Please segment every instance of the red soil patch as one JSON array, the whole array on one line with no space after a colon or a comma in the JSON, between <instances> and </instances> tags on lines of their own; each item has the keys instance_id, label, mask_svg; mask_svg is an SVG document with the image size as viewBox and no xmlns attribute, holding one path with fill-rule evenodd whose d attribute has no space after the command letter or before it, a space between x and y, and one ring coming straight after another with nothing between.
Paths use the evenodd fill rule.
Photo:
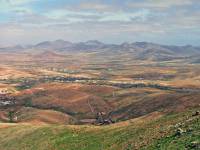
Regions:
<instances>
[{"instance_id":1,"label":"red soil patch","mask_svg":"<svg viewBox=\"0 0 200 150\"><path fill-rule=\"evenodd\" d=\"M47 84L49 83L45 84L42 84L35 88L28 90L23 91L19 94L18 95L18 99L21 100L25 97L25 99L31 99L32 101L33 106L37 106L40 108L50 109L57 108L67 113L69 112L74 113L83 113L93 115L99 111L103 111L107 112L110 110L110 106L102 97L103 95L110 94L115 90L115 88L107 86L97 86L80 84L68 83L70 84L55 83ZM92 112L91 108L92 106L95 111L96 112Z\"/></svg>"}]
</instances>

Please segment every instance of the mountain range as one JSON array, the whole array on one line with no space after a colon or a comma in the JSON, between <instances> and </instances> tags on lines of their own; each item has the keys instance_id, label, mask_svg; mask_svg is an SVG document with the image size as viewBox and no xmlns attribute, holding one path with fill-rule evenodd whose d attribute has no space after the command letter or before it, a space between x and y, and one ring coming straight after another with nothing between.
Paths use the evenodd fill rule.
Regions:
<instances>
[{"instance_id":1,"label":"mountain range","mask_svg":"<svg viewBox=\"0 0 200 150\"><path fill-rule=\"evenodd\" d=\"M180 46L168 45L162 45L153 43L145 42L124 43L120 44L107 44L100 42L96 40L92 40L84 42L74 43L68 41L60 40L57 40L53 41L47 41L39 43L35 45L22 46L20 45L9 47L4 47L0 48L0 52L13 52L17 53L21 52L36 53L41 53L42 55L46 55L43 53L49 53L51 50L51 56L53 51L54 52L56 56L58 52L59 54L78 53L86 53L95 52L99 55L101 56L120 55L128 54L130 56L134 59L145 60L164 61L176 59L191 59L195 62L199 62L200 56L200 47L196 47L191 45Z\"/></svg>"}]
</instances>

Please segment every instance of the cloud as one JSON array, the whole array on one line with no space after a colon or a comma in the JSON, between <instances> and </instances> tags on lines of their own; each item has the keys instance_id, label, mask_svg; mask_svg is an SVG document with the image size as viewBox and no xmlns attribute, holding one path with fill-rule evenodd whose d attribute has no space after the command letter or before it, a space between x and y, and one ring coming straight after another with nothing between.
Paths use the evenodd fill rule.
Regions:
<instances>
[{"instance_id":1,"label":"cloud","mask_svg":"<svg viewBox=\"0 0 200 150\"><path fill-rule=\"evenodd\" d=\"M144 21L150 14L151 13L147 10L143 10L131 12L125 12L121 11L115 12L106 12L102 13L98 12L87 12L80 10L82 11L74 11L63 9L58 9L60 10L56 10L49 12L45 13L44 15L49 18L54 19L60 19L62 23L65 19L66 21L67 19L68 23L81 22L92 22L90 21L97 22L108 22L113 21L126 22L130 22L135 19Z\"/></svg>"},{"instance_id":2,"label":"cloud","mask_svg":"<svg viewBox=\"0 0 200 150\"><path fill-rule=\"evenodd\" d=\"M114 9L114 7L113 6L101 3L100 3L93 1L94 2L90 2L80 3L78 7L78 8L82 10L88 10L103 11L109 11Z\"/></svg>"},{"instance_id":3,"label":"cloud","mask_svg":"<svg viewBox=\"0 0 200 150\"><path fill-rule=\"evenodd\" d=\"M31 2L38 1L36 0L0 0L0 3L3 4L8 5L17 6L27 4Z\"/></svg>"},{"instance_id":4,"label":"cloud","mask_svg":"<svg viewBox=\"0 0 200 150\"><path fill-rule=\"evenodd\" d=\"M122 12L108 13L103 16L99 21L101 22L102 21L115 21L126 22L130 22L136 19L138 19L144 21L150 14L151 13L147 10L139 10L141 11L129 12Z\"/></svg>"},{"instance_id":5,"label":"cloud","mask_svg":"<svg viewBox=\"0 0 200 150\"><path fill-rule=\"evenodd\" d=\"M113 1L85 0L70 1L60 0L46 0L42 1L36 0L0 0L0 30L1 36L0 43L34 43L46 40L52 40L62 38L71 41L80 41L90 39L96 39L108 42L119 42L135 40L149 40L147 41L173 42L169 36L173 36L174 43L183 39L181 36L185 37L188 35L191 37L190 42L197 41L199 33L200 19L199 20L200 12L199 14L200 4L198 0L126 0L122 1L118 0Z\"/></svg>"},{"instance_id":6,"label":"cloud","mask_svg":"<svg viewBox=\"0 0 200 150\"><path fill-rule=\"evenodd\" d=\"M184 6L191 5L195 3L195 2L199 2L196 0L144 0L146 1L130 2L131 1L127 2L127 6L130 7L139 8L143 8L158 9L165 9L173 7Z\"/></svg>"},{"instance_id":7,"label":"cloud","mask_svg":"<svg viewBox=\"0 0 200 150\"><path fill-rule=\"evenodd\" d=\"M24 4L28 4L28 3L32 1L30 0L15 0L17 1L11 0L0 0L0 15L4 15L5 17L3 18L8 18L5 20L9 20L9 18L13 19L14 17L14 19L20 16L17 15L24 14L32 13L31 7L30 9L29 7L22 5Z\"/></svg>"}]
</instances>

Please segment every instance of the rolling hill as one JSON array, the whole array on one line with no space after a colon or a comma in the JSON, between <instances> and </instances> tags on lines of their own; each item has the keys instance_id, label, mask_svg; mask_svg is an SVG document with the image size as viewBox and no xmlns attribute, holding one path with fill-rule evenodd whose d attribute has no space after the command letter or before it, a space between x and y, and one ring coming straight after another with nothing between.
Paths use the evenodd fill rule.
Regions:
<instances>
[{"instance_id":1,"label":"rolling hill","mask_svg":"<svg viewBox=\"0 0 200 150\"><path fill-rule=\"evenodd\" d=\"M62 40L46 41L35 45L0 48L0 149L6 150L23 149L38 150L42 149L63 150L68 149L99 150L103 149L107 150L158 149L174 150L179 148L184 149L199 149L199 137L200 75L199 58L200 60L200 48L188 45L186 46L170 46L144 42L127 43L117 44L106 44L95 40L84 42L74 43Z\"/></svg>"}]
</instances>

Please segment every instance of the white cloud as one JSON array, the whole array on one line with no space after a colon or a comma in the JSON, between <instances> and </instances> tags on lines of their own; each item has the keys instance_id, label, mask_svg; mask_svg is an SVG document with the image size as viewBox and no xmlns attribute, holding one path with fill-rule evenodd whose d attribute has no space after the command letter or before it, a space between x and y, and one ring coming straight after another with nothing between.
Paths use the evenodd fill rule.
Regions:
<instances>
[{"instance_id":1,"label":"white cloud","mask_svg":"<svg viewBox=\"0 0 200 150\"><path fill-rule=\"evenodd\" d=\"M197 0L144 0L146 1L134 2L128 2L127 5L128 7L141 8L145 8L164 9L169 8L175 6L185 6L194 4L195 2L199 3L198 2Z\"/></svg>"},{"instance_id":2,"label":"white cloud","mask_svg":"<svg viewBox=\"0 0 200 150\"><path fill-rule=\"evenodd\" d=\"M130 22L134 19L138 19L144 21L150 14L151 13L147 10L141 10L133 12L125 12L121 11L115 12L106 12L102 13L98 12L94 12L76 11L72 11L64 9L58 9L60 10L56 10L45 13L44 16L45 16L52 19L60 19L61 22L66 21L68 21L68 23L83 22L91 21L98 22L106 22L113 21L126 22Z\"/></svg>"},{"instance_id":3,"label":"white cloud","mask_svg":"<svg viewBox=\"0 0 200 150\"><path fill-rule=\"evenodd\" d=\"M15 6L27 4L34 1L38 1L36 0L0 0L0 4L9 5Z\"/></svg>"},{"instance_id":4,"label":"white cloud","mask_svg":"<svg viewBox=\"0 0 200 150\"><path fill-rule=\"evenodd\" d=\"M42 8L37 9L36 2L33 8L30 3L38 0L0 0L0 12L1 16L0 29L1 37L0 42L9 43L34 43L46 40L60 39L61 38L74 41L80 41L90 39L97 39L105 41L123 41L134 38L137 40L137 37L141 39L147 37L157 39L161 39L158 37L169 37L169 35L174 35L178 37L178 33L182 33L181 35L187 32L196 37L199 32L200 21L198 7L199 0L141 0L136 2L125 0L123 4L115 2L114 1L110 3L94 0L95 1L84 1L84 3L73 5L69 4L67 7L66 5L60 6L50 7L47 5L45 9L41 11L37 11ZM191 6L196 7L196 13L191 7Z\"/></svg>"},{"instance_id":5,"label":"white cloud","mask_svg":"<svg viewBox=\"0 0 200 150\"><path fill-rule=\"evenodd\" d=\"M131 12L133 13L129 12L121 12L111 13L107 13L98 21L117 21L126 22L130 22L134 19L139 19L143 21L149 16L150 12L147 10L140 10L142 11Z\"/></svg>"},{"instance_id":6,"label":"white cloud","mask_svg":"<svg viewBox=\"0 0 200 150\"><path fill-rule=\"evenodd\" d=\"M20 13L25 12L23 13L28 13L32 12L31 8L29 8L23 5L23 4L27 4L35 0L0 0L0 13L7 13L8 15L14 13Z\"/></svg>"},{"instance_id":7,"label":"white cloud","mask_svg":"<svg viewBox=\"0 0 200 150\"><path fill-rule=\"evenodd\" d=\"M112 11L117 9L116 6L112 5L104 4L106 3L101 3L93 1L94 2L88 2L80 3L78 7L78 9L83 10L93 10L103 12L108 11Z\"/></svg>"}]
</instances>

